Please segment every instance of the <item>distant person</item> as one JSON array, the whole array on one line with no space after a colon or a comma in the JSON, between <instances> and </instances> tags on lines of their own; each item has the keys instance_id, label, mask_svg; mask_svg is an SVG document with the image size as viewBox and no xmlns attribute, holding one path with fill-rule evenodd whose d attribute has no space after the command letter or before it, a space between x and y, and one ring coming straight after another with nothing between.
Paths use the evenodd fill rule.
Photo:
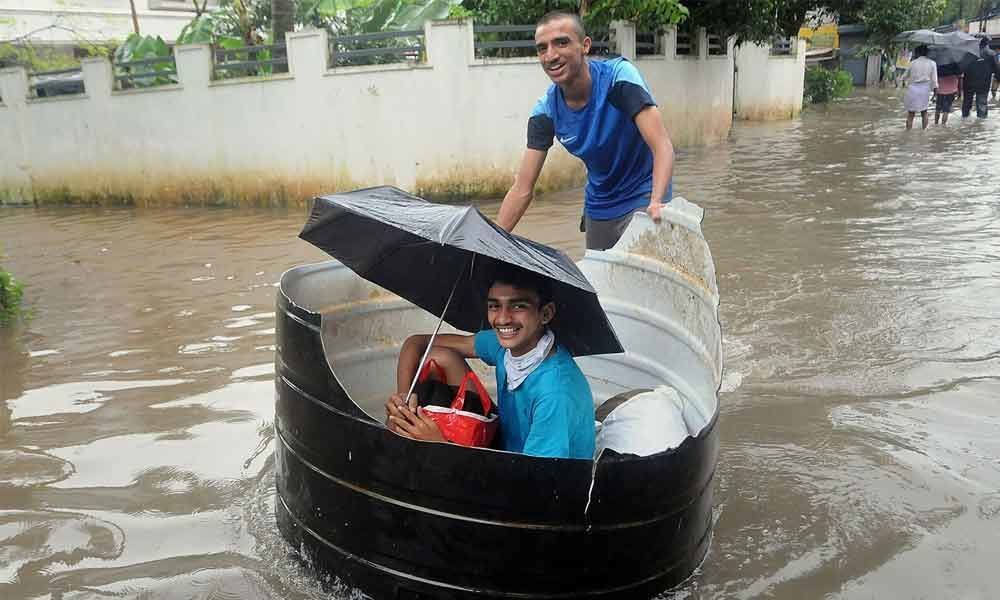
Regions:
<instances>
[{"instance_id":1,"label":"distant person","mask_svg":"<svg viewBox=\"0 0 1000 600\"><path fill-rule=\"evenodd\" d=\"M586 232L586 248L601 250L607 249L616 244L635 212L645 210L657 223L660 219L660 206L671 199L671 181L674 164L674 150L655 101L636 67L626 59L592 60L587 58L593 40L586 35L578 14L564 12L551 12L542 17L535 28L535 48L542 68L552 83L533 108L527 126L527 144L513 185L505 196L496 220L498 225L509 231L513 230L533 199L535 186L554 138L569 152L583 161L588 171L581 230Z\"/></svg>"},{"instance_id":2,"label":"distant person","mask_svg":"<svg viewBox=\"0 0 1000 600\"><path fill-rule=\"evenodd\" d=\"M953 64L939 66L937 70L938 76L938 86L935 107L935 125L942 124L946 125L953 105L954 100L960 89L960 84L962 77L961 72L957 65Z\"/></svg>"},{"instance_id":3,"label":"distant person","mask_svg":"<svg viewBox=\"0 0 1000 600\"><path fill-rule=\"evenodd\" d=\"M895 82L895 69L888 52L883 49L880 56L880 79L879 86L884 87L888 81Z\"/></svg>"},{"instance_id":4,"label":"distant person","mask_svg":"<svg viewBox=\"0 0 1000 600\"><path fill-rule=\"evenodd\" d=\"M905 77L911 65L911 52L907 49L902 49L898 52L895 64L895 72L894 83L895 87L899 87L901 85L906 85Z\"/></svg>"},{"instance_id":5,"label":"distant person","mask_svg":"<svg viewBox=\"0 0 1000 600\"><path fill-rule=\"evenodd\" d=\"M998 65L996 53L989 48L989 38L984 37L980 41L980 52L978 60L969 64L964 71L962 114L963 118L970 116L974 100L978 118L988 118L988 96L991 85L991 79L995 76L1000 78L1000 65Z\"/></svg>"},{"instance_id":6,"label":"distant person","mask_svg":"<svg viewBox=\"0 0 1000 600\"><path fill-rule=\"evenodd\" d=\"M919 45L914 50L915 59L910 63L910 67L905 77L907 81L908 87L904 95L904 107L907 112L906 123L906 129L912 129L914 119L917 112L921 113L922 123L922 129L926 129L929 123L928 106L932 92L937 90L939 83L936 63L927 57L928 49L927 45Z\"/></svg>"}]
</instances>

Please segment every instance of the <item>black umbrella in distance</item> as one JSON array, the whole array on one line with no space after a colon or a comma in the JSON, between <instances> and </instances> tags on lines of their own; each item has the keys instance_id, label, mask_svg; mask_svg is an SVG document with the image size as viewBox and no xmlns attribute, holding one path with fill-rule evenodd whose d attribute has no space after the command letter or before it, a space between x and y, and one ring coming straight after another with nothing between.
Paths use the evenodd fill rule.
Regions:
<instances>
[{"instance_id":1,"label":"black umbrella in distance","mask_svg":"<svg viewBox=\"0 0 1000 600\"><path fill-rule=\"evenodd\" d=\"M486 294L498 268L506 263L550 278L556 314L551 326L557 341L575 356L624 352L591 284L564 252L504 231L473 207L435 204L388 185L316 198L310 216L300 235L363 277L439 317L461 331L474 332L490 327L486 319Z\"/></svg>"}]
</instances>

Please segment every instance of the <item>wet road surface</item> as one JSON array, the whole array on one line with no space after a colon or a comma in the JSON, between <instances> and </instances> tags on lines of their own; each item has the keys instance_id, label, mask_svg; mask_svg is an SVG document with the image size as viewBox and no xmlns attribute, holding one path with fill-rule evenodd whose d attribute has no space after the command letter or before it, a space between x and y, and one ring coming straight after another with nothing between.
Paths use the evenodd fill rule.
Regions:
<instances>
[{"instance_id":1,"label":"wet road surface","mask_svg":"<svg viewBox=\"0 0 1000 600\"><path fill-rule=\"evenodd\" d=\"M1000 543L1000 110L985 122L952 120L949 127L905 132L896 92L865 93L792 122L738 125L727 143L680 154L675 190L707 209L703 227L716 259L727 362L721 398L721 452L716 483L717 522L710 557L693 579L669 596L676 598L994 598L995 557ZM26 326L0 334L0 598L324 598L318 582L293 559L274 529L271 430L273 415L274 285L285 268L324 257L296 236L306 216L296 211L47 209L0 209L3 265L25 282L32 317ZM517 231L581 255L580 189L538 199Z\"/></svg>"}]
</instances>

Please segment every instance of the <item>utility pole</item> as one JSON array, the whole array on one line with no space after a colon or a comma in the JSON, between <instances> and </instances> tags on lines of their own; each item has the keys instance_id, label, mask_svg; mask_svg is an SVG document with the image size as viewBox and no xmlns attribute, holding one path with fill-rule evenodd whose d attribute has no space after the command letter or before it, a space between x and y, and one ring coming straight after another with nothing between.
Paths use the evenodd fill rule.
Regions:
<instances>
[{"instance_id":1,"label":"utility pole","mask_svg":"<svg viewBox=\"0 0 1000 600\"><path fill-rule=\"evenodd\" d=\"M140 31L136 8L135 4L135 0L129 0L134 32L136 35L140 35Z\"/></svg>"}]
</instances>

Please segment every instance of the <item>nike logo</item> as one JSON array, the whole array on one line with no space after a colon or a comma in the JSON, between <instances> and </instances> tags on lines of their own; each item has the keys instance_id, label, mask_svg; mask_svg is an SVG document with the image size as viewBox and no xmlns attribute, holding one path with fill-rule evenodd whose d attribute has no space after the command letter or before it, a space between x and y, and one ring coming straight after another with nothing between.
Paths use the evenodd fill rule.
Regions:
<instances>
[{"instance_id":1,"label":"nike logo","mask_svg":"<svg viewBox=\"0 0 1000 600\"><path fill-rule=\"evenodd\" d=\"M559 138L558 139L561 144L566 144L571 142L578 138L576 137L578 136L569 136L571 137Z\"/></svg>"}]
</instances>

